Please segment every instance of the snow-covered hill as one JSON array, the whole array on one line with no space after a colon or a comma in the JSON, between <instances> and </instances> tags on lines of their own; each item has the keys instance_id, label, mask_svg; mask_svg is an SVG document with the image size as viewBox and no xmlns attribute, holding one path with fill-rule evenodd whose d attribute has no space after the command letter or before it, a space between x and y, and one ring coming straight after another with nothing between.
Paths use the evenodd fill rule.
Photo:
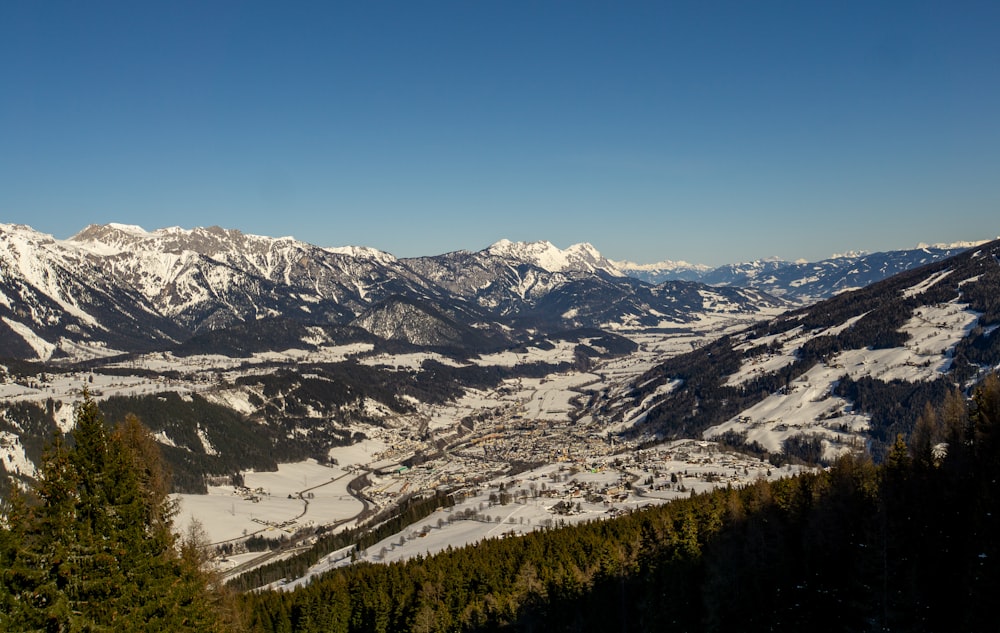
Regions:
<instances>
[{"instance_id":1,"label":"snow-covered hill","mask_svg":"<svg viewBox=\"0 0 1000 633\"><path fill-rule=\"evenodd\" d=\"M867 446L877 458L898 432L907 435L927 402L939 403L950 389L967 387L985 373L1000 366L1000 241L994 241L871 285L786 314L667 361L625 386L607 390L592 403L593 409L609 415L609 427L633 436L662 438L693 437L720 439L770 453L800 453L830 459L843 450Z\"/></svg>"}]
</instances>

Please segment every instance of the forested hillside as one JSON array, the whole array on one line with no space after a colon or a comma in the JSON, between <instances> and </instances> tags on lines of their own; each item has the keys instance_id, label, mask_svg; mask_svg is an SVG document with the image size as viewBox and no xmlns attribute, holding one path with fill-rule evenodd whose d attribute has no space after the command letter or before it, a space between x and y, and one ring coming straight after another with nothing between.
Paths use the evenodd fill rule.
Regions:
<instances>
[{"instance_id":1,"label":"forested hillside","mask_svg":"<svg viewBox=\"0 0 1000 633\"><path fill-rule=\"evenodd\" d=\"M516 539L491 540L474 547L390 565L357 565L332 573L297 591L250 594L244 598L256 631L655 631L892 630L896 631L995 630L997 619L991 599L1000 588L1000 550L997 539L1000 516L1000 381L991 376L968 404L954 392L938 408L927 405L907 446L900 436L880 467L866 458L844 457L827 471L698 496L611 520L535 533Z\"/></svg>"}]
</instances>

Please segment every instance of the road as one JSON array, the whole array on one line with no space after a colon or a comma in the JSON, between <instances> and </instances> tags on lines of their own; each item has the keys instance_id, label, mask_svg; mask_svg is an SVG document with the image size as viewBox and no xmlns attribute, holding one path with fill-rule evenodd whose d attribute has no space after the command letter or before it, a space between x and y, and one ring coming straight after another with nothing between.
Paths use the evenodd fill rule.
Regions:
<instances>
[{"instance_id":1,"label":"road","mask_svg":"<svg viewBox=\"0 0 1000 633\"><path fill-rule=\"evenodd\" d=\"M222 572L223 581L236 577L244 572L262 565L280 556L289 556L309 549L312 545L303 545L303 542L312 536L307 535L292 538L289 542L274 550L264 552L250 560L244 562ZM370 502L358 492L360 486L356 485L372 471L364 469L347 486L349 494L362 503L362 510L353 516L330 523L327 527L333 529L353 521L359 521L368 516L371 512ZM306 493L331 484L347 476L352 473L345 473L340 476L320 484L299 491L297 495L303 503L303 511L297 516L290 521L297 521L306 516L309 506L309 500L304 497ZM225 542L246 540L246 536L242 536ZM249 535L259 534L267 530L261 529Z\"/></svg>"}]
</instances>

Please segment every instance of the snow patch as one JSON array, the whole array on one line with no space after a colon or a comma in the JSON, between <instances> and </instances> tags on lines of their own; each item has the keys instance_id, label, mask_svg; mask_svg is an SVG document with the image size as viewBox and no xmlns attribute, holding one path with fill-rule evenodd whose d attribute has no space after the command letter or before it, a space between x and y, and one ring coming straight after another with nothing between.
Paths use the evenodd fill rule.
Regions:
<instances>
[{"instance_id":1,"label":"snow patch","mask_svg":"<svg viewBox=\"0 0 1000 633\"><path fill-rule=\"evenodd\" d=\"M204 429L199 425L197 428L197 433L203 448L206 454L214 456L214 455L218 455L218 451L212 445Z\"/></svg>"}]
</instances>

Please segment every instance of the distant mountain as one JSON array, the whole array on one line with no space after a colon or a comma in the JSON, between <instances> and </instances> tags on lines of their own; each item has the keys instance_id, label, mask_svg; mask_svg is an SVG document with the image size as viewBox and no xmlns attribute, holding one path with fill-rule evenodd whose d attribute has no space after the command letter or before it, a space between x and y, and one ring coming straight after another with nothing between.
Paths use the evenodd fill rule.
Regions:
<instances>
[{"instance_id":1,"label":"distant mountain","mask_svg":"<svg viewBox=\"0 0 1000 633\"><path fill-rule=\"evenodd\" d=\"M629 261L612 262L616 268L625 274L650 283L660 283L673 280L692 281L698 280L707 273L714 269L710 266L699 264L694 264L684 261L665 260L651 264L640 264Z\"/></svg>"},{"instance_id":2,"label":"distant mountain","mask_svg":"<svg viewBox=\"0 0 1000 633\"><path fill-rule=\"evenodd\" d=\"M547 241L541 241L528 243L511 241L504 239L493 244L484 251L488 255L520 263L530 263L549 272L595 272L602 271L613 276L625 276L615 264L605 258L589 243L579 243L562 250Z\"/></svg>"},{"instance_id":3,"label":"distant mountain","mask_svg":"<svg viewBox=\"0 0 1000 633\"><path fill-rule=\"evenodd\" d=\"M817 262L790 262L775 258L722 266L714 269L680 262L666 262L662 264L644 265L622 262L615 265L624 273L650 283L661 283L667 280L697 281L715 286L732 286L758 289L771 295L798 302L806 303L830 297L837 293L866 286L900 272L953 256L982 242L970 242L948 245L921 245L913 249L871 253L850 253L836 256Z\"/></svg>"},{"instance_id":4,"label":"distant mountain","mask_svg":"<svg viewBox=\"0 0 1000 633\"><path fill-rule=\"evenodd\" d=\"M589 407L614 430L636 438L656 439L698 437L717 439L762 452L811 460L832 458L848 449L866 445L876 458L883 456L898 434L908 435L928 402L938 406L952 389L969 387L985 373L1000 368L1000 241L994 241L895 275L884 280L784 314L665 361L625 387L595 395ZM895 259L883 254L851 261L891 262Z\"/></svg>"},{"instance_id":5,"label":"distant mountain","mask_svg":"<svg viewBox=\"0 0 1000 633\"><path fill-rule=\"evenodd\" d=\"M479 252L458 251L438 256L402 260L411 270L457 296L523 328L601 327L614 329L635 326L669 325L689 322L696 314L717 313L745 313L783 306L784 302L755 290L713 288L699 283L671 282L653 285L626 276L588 245L576 245L562 252L546 242L527 244L500 242Z\"/></svg>"},{"instance_id":6,"label":"distant mountain","mask_svg":"<svg viewBox=\"0 0 1000 633\"><path fill-rule=\"evenodd\" d=\"M288 320L319 326L355 326L396 341L418 345L497 346L525 338L540 328L558 330L585 327L615 328L688 322L707 312L752 312L785 304L756 290L716 289L699 284L672 283L655 286L627 277L587 243L560 250L548 242L518 243L503 240L477 253L463 251L430 257L398 259L387 253L363 247L323 248L289 238L270 238L217 227L185 229L175 227L149 231L126 224L91 225L67 240L58 240L21 225L0 225L0 356L25 359L86 358L157 349L191 349L190 340L202 351L215 340L224 354L248 347L230 337L201 335L236 328L259 349L271 332L282 332L274 344L288 344ZM284 321L278 328L267 324L276 318Z\"/></svg>"}]
</instances>

